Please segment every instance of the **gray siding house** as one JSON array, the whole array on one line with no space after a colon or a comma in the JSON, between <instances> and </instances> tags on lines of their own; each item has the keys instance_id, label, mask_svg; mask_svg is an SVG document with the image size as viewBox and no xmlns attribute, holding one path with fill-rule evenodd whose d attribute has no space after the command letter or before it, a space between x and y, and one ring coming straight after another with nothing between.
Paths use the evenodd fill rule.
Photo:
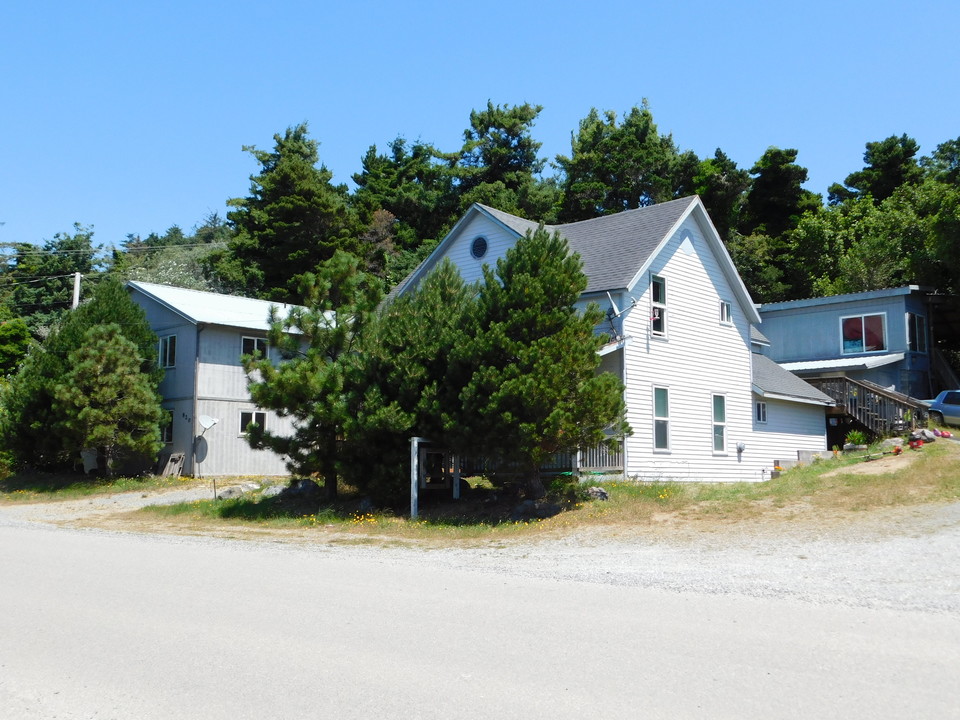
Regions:
<instances>
[{"instance_id":1,"label":"gray siding house","mask_svg":"<svg viewBox=\"0 0 960 720\"><path fill-rule=\"evenodd\" d=\"M246 375L240 361L241 355L260 351L278 360L266 342L270 309L275 303L149 283L130 281L127 286L131 297L145 312L151 328L159 337L159 361L166 372L160 386L163 407L172 413L172 422L164 431L165 448L161 454L161 460L173 453L184 454L183 473L190 475L288 475L283 458L268 450L253 450L245 440L245 429L250 422L263 423L272 431L282 433L292 430L289 420L255 406L248 395Z\"/></svg>"},{"instance_id":2,"label":"gray siding house","mask_svg":"<svg viewBox=\"0 0 960 720\"><path fill-rule=\"evenodd\" d=\"M934 382L932 360L934 347L931 336L931 311L928 292L916 285L857 293L764 304L758 306L764 335L770 340L770 357L787 369L805 378L846 377L856 380L864 380L915 398L933 397Z\"/></svg>"},{"instance_id":3,"label":"gray siding house","mask_svg":"<svg viewBox=\"0 0 960 720\"><path fill-rule=\"evenodd\" d=\"M580 303L597 302L609 318L601 329L611 340L601 351L601 370L617 374L624 382L627 416L634 433L624 441L622 469L627 476L650 480L763 480L777 462L795 460L799 452L826 451L825 410L831 399L752 350L760 317L699 197L689 197L660 204L546 229L561 234L583 261L588 284ZM428 258L391 293L396 295L411 291L442 258L450 257L468 282L480 279L483 264L493 265L524 233L537 229L537 223L475 203Z\"/></svg>"}]
</instances>

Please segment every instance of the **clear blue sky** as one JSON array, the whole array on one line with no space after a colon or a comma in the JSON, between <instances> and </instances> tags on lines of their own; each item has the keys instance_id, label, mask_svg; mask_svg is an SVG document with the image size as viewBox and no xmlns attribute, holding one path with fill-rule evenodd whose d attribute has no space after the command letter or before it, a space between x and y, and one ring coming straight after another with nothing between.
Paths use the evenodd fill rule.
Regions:
<instances>
[{"instance_id":1,"label":"clear blue sky","mask_svg":"<svg viewBox=\"0 0 960 720\"><path fill-rule=\"evenodd\" d=\"M547 158L569 152L570 134L592 107L623 113L647 97L660 130L704 158L720 147L742 167L750 168L768 146L795 147L817 193L863 165L864 143L907 132L927 155L940 142L960 136L960 2L692 2L656 3L633 0L531 2L494 0L483 3L423 2L166 1L6 2L0 10L0 139L0 242L41 242L79 222L94 226L96 242L118 245L128 233L162 232L175 223L187 231L214 210L224 215L226 198L244 196L257 165L241 146L272 147L272 135L305 120L335 181L347 183L371 143L383 148L397 135L430 142L447 151L458 149L471 110L487 104L540 104L544 108L533 132Z\"/></svg>"}]
</instances>

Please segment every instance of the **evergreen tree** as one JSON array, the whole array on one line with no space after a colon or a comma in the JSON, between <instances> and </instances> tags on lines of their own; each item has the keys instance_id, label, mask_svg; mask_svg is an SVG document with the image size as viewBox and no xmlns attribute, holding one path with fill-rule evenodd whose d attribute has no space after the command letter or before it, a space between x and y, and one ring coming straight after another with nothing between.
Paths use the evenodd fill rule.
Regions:
<instances>
[{"instance_id":1,"label":"evergreen tree","mask_svg":"<svg viewBox=\"0 0 960 720\"><path fill-rule=\"evenodd\" d=\"M23 318L11 317L5 308L0 308L0 377L5 377L15 372L25 357L32 343L32 338L29 328Z\"/></svg>"},{"instance_id":2,"label":"evergreen tree","mask_svg":"<svg viewBox=\"0 0 960 720\"><path fill-rule=\"evenodd\" d=\"M361 371L360 341L380 299L379 284L375 278L360 271L358 258L339 250L314 273L303 274L301 290L306 306L292 308L285 319L274 318L268 338L270 344L290 359L277 365L264 358L245 357L244 366L248 374L251 397L258 407L275 410L280 416L291 417L296 425L291 436L276 435L253 424L249 429L248 439L253 448L268 448L287 457L290 471L303 476L321 473L328 499L336 498L341 456L340 443L354 412L352 399Z\"/></svg>"},{"instance_id":3,"label":"evergreen tree","mask_svg":"<svg viewBox=\"0 0 960 720\"><path fill-rule=\"evenodd\" d=\"M118 323L91 326L84 334L82 344L68 355L66 372L52 387L53 404L52 413L60 419L57 425L65 450L76 457L83 448L96 448L98 468L107 475L112 475L115 460L128 457L155 457L161 447L160 426L165 416L155 386L141 370L141 362L136 344L126 338Z\"/></svg>"},{"instance_id":4,"label":"evergreen tree","mask_svg":"<svg viewBox=\"0 0 960 720\"><path fill-rule=\"evenodd\" d=\"M561 184L562 195L559 219L565 222L581 220L657 203L694 193L693 180L700 162L692 152L680 153L670 135L660 135L647 102L634 108L618 124L614 111L606 111L601 115L595 108L580 122L578 131L572 138L571 156L558 156L557 161L563 172Z\"/></svg>"},{"instance_id":5,"label":"evergreen tree","mask_svg":"<svg viewBox=\"0 0 960 720\"><path fill-rule=\"evenodd\" d=\"M456 168L460 213L476 201L524 217L542 217L550 213L556 200L556 188L553 183L538 179L547 161L537 156L542 144L532 138L532 127L542 109L540 105L496 106L489 100L485 109L471 112L469 128L464 131L464 143L459 153Z\"/></svg>"},{"instance_id":6,"label":"evergreen tree","mask_svg":"<svg viewBox=\"0 0 960 720\"><path fill-rule=\"evenodd\" d=\"M213 253L207 262L222 284L237 292L250 293L283 302L296 302L301 277L315 269L318 264L332 257L336 250L356 250L357 224L349 207L346 187L331 185L332 173L323 166L318 167L318 142L308 137L307 125L303 123L274 136L275 146L271 152L245 147L262 167L260 173L251 177L250 196L228 201L234 209L227 216L238 233L226 250Z\"/></svg>"},{"instance_id":7,"label":"evergreen tree","mask_svg":"<svg viewBox=\"0 0 960 720\"><path fill-rule=\"evenodd\" d=\"M36 338L41 338L69 309L72 302L75 272L89 279L102 268L96 256L102 247L93 245L93 229L75 223L73 233L57 233L40 248L21 242L12 248L6 265L0 273L0 298L13 312L23 318Z\"/></svg>"},{"instance_id":8,"label":"evergreen tree","mask_svg":"<svg viewBox=\"0 0 960 720\"><path fill-rule=\"evenodd\" d=\"M930 156L921 158L920 165L926 177L945 184L960 185L960 136L956 139L950 140L940 143Z\"/></svg>"},{"instance_id":9,"label":"evergreen tree","mask_svg":"<svg viewBox=\"0 0 960 720\"><path fill-rule=\"evenodd\" d=\"M906 183L915 184L921 180L922 172L915 157L919 149L918 142L904 134L900 137L892 136L878 142L867 142L864 157L865 167L859 171L849 174L845 180L845 186L836 183L830 186L828 193L829 204L835 205L857 197L870 196L878 203L890 197L897 188Z\"/></svg>"},{"instance_id":10,"label":"evergreen tree","mask_svg":"<svg viewBox=\"0 0 960 720\"><path fill-rule=\"evenodd\" d=\"M574 307L587 284L579 256L568 254L568 246L559 234L551 235L542 228L525 236L498 261L495 270L485 267L475 326L465 328L468 338L452 349L453 373L463 373L465 382L459 396L463 407L443 407L444 428L459 448L517 464L527 480L527 492L532 498L544 495L539 467L552 454L592 446L607 439L607 430L616 438L629 430L623 419L624 407L622 382L610 373L596 373L599 362L597 352L606 338L594 330L605 317L594 304L581 313Z\"/></svg>"},{"instance_id":11,"label":"evergreen tree","mask_svg":"<svg viewBox=\"0 0 960 720\"><path fill-rule=\"evenodd\" d=\"M750 174L741 168L717 147L714 158L708 158L700 162L693 180L694 189L704 203L719 234L724 241L730 241L732 231L737 225L746 192L750 186Z\"/></svg>"},{"instance_id":12,"label":"evergreen tree","mask_svg":"<svg viewBox=\"0 0 960 720\"><path fill-rule=\"evenodd\" d=\"M799 152L795 149L782 149L771 146L749 171L754 177L746 197L739 228L740 233L746 235L758 233L777 238L795 227L805 210L812 210L822 205L819 196L802 188L802 183L807 181L807 169L794 163Z\"/></svg>"},{"instance_id":13,"label":"evergreen tree","mask_svg":"<svg viewBox=\"0 0 960 720\"><path fill-rule=\"evenodd\" d=\"M393 300L382 308L364 336L362 344L363 368L361 387L357 388L358 407L346 429L345 437L349 460L346 464L351 484L363 488L382 501L397 502L408 487L409 443L410 436L426 437L442 445L447 444L442 415L451 407L460 407L449 371L450 350L461 343L475 308L476 287L465 285L456 267L447 259L425 277L416 289Z\"/></svg>"},{"instance_id":14,"label":"evergreen tree","mask_svg":"<svg viewBox=\"0 0 960 720\"><path fill-rule=\"evenodd\" d=\"M157 339L148 325L144 311L132 301L121 283L115 278L105 277L97 285L91 299L66 315L60 325L54 327L42 344L33 346L5 392L3 404L6 412L0 430L0 440L19 465L46 468L54 468L69 464L77 449L64 441L66 435L59 430L66 419L54 409L54 389L70 371L69 355L84 344L87 331L93 327L106 324L117 324L123 336L135 346L139 369L155 391L164 372L156 363Z\"/></svg>"},{"instance_id":15,"label":"evergreen tree","mask_svg":"<svg viewBox=\"0 0 960 720\"><path fill-rule=\"evenodd\" d=\"M453 158L444 155L431 145L418 142L409 145L403 138L398 138L389 144L389 154L379 154L375 145L370 147L362 160L362 171L352 177L358 188L350 198L359 215L361 224L368 228L376 222L375 215L377 211L388 211L394 219L391 236L398 252L414 252L422 242L439 239L454 222L458 207L453 185L454 175L450 168Z\"/></svg>"}]
</instances>

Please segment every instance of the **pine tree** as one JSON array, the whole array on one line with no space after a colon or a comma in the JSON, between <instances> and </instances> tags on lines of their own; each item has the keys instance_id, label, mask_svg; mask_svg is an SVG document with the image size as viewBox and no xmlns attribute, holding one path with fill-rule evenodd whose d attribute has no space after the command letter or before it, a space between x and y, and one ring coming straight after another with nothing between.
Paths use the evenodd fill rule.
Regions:
<instances>
[{"instance_id":1,"label":"pine tree","mask_svg":"<svg viewBox=\"0 0 960 720\"><path fill-rule=\"evenodd\" d=\"M594 304L581 313L575 306L587 284L579 256L569 254L566 242L559 234L551 235L542 228L525 236L497 264L496 270L485 268L475 326L466 330L474 336L454 349L454 366L470 370L459 396L463 408L445 407L445 426L462 449L477 450L496 460L516 463L526 477L529 496L541 497L545 493L538 468L553 453L575 451L630 432L624 420L623 384L610 373L596 373L600 357L596 354L606 337L594 331L604 316Z\"/></svg>"},{"instance_id":2,"label":"pine tree","mask_svg":"<svg viewBox=\"0 0 960 720\"><path fill-rule=\"evenodd\" d=\"M58 428L62 434L62 442L77 454L84 448L96 448L99 469L106 475L112 475L115 461L121 458L142 456L154 458L162 445L159 429L164 417L159 397L148 376L141 372L137 346L124 337L120 325L114 323L92 326L84 334L82 344L68 355L68 370L52 388L53 411L59 419Z\"/></svg>"},{"instance_id":3,"label":"pine tree","mask_svg":"<svg viewBox=\"0 0 960 720\"><path fill-rule=\"evenodd\" d=\"M291 359L274 366L269 359L246 357L243 364L248 374L251 397L258 407L275 410L279 415L294 418L294 434L287 436L276 435L257 426L250 426L248 438L252 448L268 448L287 457L290 471L304 477L318 472L323 478L328 500L336 497L341 455L339 446L346 426L352 416L351 398L360 368L359 343L380 298L379 285L375 278L360 271L358 258L338 250L331 259L321 264L317 273L304 274L301 290L305 298L305 306L292 308L285 319L275 318L268 336L269 344Z\"/></svg>"}]
</instances>

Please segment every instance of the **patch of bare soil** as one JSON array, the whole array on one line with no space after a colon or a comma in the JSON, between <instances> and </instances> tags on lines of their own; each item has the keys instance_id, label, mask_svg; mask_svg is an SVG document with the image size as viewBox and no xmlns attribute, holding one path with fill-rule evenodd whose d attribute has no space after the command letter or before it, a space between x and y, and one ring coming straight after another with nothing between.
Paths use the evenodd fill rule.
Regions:
<instances>
[{"instance_id":1,"label":"patch of bare soil","mask_svg":"<svg viewBox=\"0 0 960 720\"><path fill-rule=\"evenodd\" d=\"M861 464L848 466L824 473L823 477L832 477L844 474L869 475L880 475L895 472L911 465L922 456L922 449L918 450L905 449L901 455L887 454L882 454L867 455Z\"/></svg>"}]
</instances>

